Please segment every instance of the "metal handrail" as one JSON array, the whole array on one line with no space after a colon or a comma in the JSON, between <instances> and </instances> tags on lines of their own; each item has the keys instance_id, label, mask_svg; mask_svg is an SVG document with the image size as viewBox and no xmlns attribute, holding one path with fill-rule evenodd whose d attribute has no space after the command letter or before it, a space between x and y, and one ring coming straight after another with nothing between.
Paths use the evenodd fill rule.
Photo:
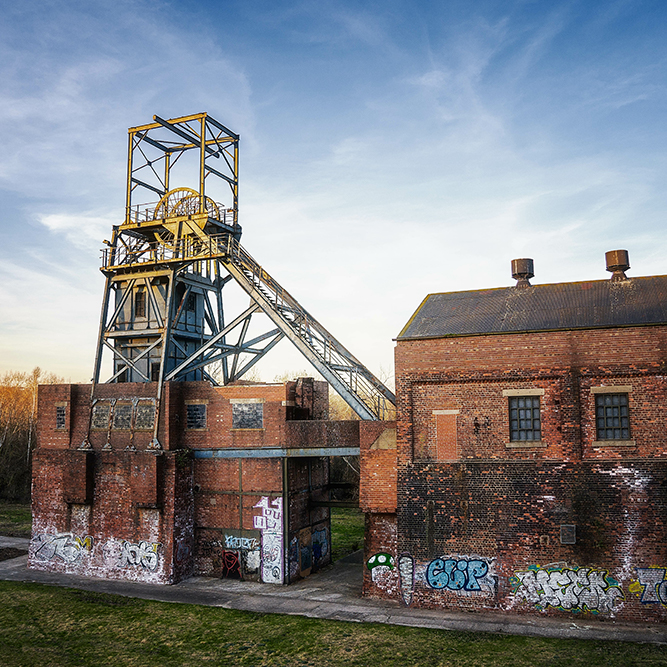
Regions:
<instances>
[{"instance_id":1,"label":"metal handrail","mask_svg":"<svg viewBox=\"0 0 667 667\"><path fill-rule=\"evenodd\" d=\"M157 207L161 200L133 205L127 209L126 219L136 224L154 221L164 219L155 215ZM238 225L234 220L234 210L225 208L223 204L219 202L214 202L218 210L222 215L214 219L226 225L234 227Z\"/></svg>"}]
</instances>

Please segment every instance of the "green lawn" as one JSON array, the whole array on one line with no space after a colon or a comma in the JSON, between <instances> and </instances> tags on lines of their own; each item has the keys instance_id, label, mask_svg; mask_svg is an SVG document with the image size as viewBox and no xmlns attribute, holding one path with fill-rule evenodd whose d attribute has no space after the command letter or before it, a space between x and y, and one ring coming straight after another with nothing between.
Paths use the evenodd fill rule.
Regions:
<instances>
[{"instance_id":1,"label":"green lawn","mask_svg":"<svg viewBox=\"0 0 667 667\"><path fill-rule=\"evenodd\" d=\"M332 560L333 562L364 547L364 540L365 522L364 515L359 509L343 508L331 508L331 530Z\"/></svg>"},{"instance_id":2,"label":"green lawn","mask_svg":"<svg viewBox=\"0 0 667 667\"><path fill-rule=\"evenodd\" d=\"M615 667L666 665L667 650L662 646L574 640L556 640L418 629L371 624L348 623L289 616L241 612L212 607L163 603L26 583L0 582L0 664L5 667L24 666L152 665L301 666L440 666L444 667L477 666L528 667L576 665Z\"/></svg>"},{"instance_id":3,"label":"green lawn","mask_svg":"<svg viewBox=\"0 0 667 667\"><path fill-rule=\"evenodd\" d=\"M31 515L31 509L29 504L18 504L0 500L0 535L18 537L30 537L32 520Z\"/></svg>"}]
</instances>

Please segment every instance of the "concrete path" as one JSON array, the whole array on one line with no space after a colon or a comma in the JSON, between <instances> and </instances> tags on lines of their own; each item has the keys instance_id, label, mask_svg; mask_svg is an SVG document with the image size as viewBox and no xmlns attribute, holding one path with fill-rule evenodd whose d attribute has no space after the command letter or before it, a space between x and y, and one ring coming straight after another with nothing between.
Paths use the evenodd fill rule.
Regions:
<instances>
[{"instance_id":1,"label":"concrete path","mask_svg":"<svg viewBox=\"0 0 667 667\"><path fill-rule=\"evenodd\" d=\"M163 586L42 572L27 569L27 555L0 563L0 580L34 582L167 602L196 604L265 613L288 614L343 621L381 623L435 629L502 633L543 637L613 640L634 642L667 643L667 625L634 625L607 621L603 622L575 617L564 619L538 616L442 611L407 608L396 603L360 597L363 568L362 553L358 552L289 587L206 577L194 577L173 586ZM28 549L28 539L0 537L0 545Z\"/></svg>"}]
</instances>

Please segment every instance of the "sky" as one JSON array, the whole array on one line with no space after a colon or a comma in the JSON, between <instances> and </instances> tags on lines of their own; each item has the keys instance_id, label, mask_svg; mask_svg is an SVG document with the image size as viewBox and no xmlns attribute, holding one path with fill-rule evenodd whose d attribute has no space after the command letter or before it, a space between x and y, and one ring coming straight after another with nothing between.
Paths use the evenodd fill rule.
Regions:
<instances>
[{"instance_id":1,"label":"sky","mask_svg":"<svg viewBox=\"0 0 667 667\"><path fill-rule=\"evenodd\" d=\"M42 369L78 383L91 380L104 282L99 270L102 241L123 218L128 127L149 123L155 113L165 119L205 111L240 135L240 217L244 246L294 297L372 371L391 382L394 339L427 293L511 286L510 260L527 256L535 261L535 284L606 278L604 252L622 248L630 251L630 276L667 274L667 122L667 4L662 0L411 0L355 1L207 0L22 1L0 2L0 371ZM261 378L308 369L308 363L284 340L260 363Z\"/></svg>"}]
</instances>

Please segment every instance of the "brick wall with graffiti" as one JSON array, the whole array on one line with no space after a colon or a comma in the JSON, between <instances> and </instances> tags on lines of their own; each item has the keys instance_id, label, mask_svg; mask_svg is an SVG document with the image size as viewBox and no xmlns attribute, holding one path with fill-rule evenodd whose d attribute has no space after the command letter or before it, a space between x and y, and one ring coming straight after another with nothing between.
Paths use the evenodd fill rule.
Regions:
<instances>
[{"instance_id":1,"label":"brick wall with graffiti","mask_svg":"<svg viewBox=\"0 0 667 667\"><path fill-rule=\"evenodd\" d=\"M392 529L386 516L383 525L377 525L379 515L368 515L371 548L366 551L364 594L392 598L412 606L554 614L590 614L599 618L667 622L667 542L665 534L667 466L661 461L598 462L516 462L414 463L399 470L399 497L396 527Z\"/></svg>"},{"instance_id":2,"label":"brick wall with graffiti","mask_svg":"<svg viewBox=\"0 0 667 667\"><path fill-rule=\"evenodd\" d=\"M361 458L363 479L369 490L360 497L367 516L367 543L364 594L392 598L410 606L563 615L579 614L646 622L667 622L667 509L667 443L664 426L667 390L664 351L667 326L544 331L398 339L396 350L396 470L385 452ZM384 488L387 498L371 493L377 488Z\"/></svg>"}]
</instances>

